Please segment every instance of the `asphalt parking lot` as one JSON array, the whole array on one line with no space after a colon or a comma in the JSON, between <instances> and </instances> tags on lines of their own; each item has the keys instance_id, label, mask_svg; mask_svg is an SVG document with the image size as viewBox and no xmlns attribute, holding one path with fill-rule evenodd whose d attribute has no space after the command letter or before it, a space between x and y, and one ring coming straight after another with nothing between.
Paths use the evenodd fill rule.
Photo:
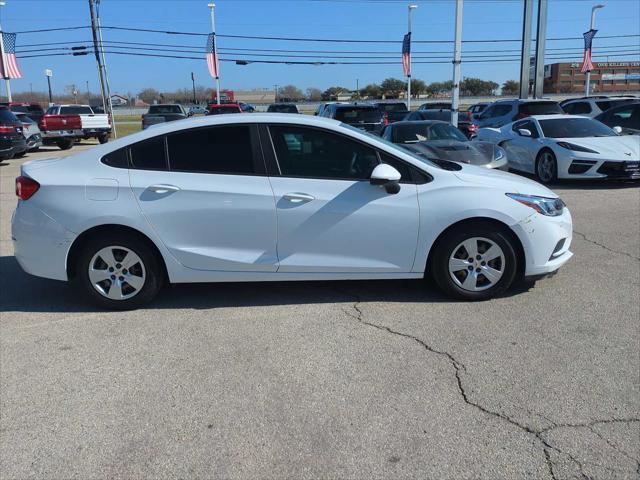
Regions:
<instances>
[{"instance_id":1,"label":"asphalt parking lot","mask_svg":"<svg viewBox=\"0 0 640 480\"><path fill-rule=\"evenodd\" d=\"M485 303L459 303L443 297L432 285L421 281L383 281L198 285L170 287L148 309L130 312L101 312L79 300L67 284L27 276L14 261L9 222L16 202L12 184L22 161L63 154L50 148L21 160L7 160L0 165L0 477L4 479L45 478L248 478L619 479L640 477L640 184L564 183L554 186L572 211L574 222L573 258L556 276Z\"/></svg>"}]
</instances>

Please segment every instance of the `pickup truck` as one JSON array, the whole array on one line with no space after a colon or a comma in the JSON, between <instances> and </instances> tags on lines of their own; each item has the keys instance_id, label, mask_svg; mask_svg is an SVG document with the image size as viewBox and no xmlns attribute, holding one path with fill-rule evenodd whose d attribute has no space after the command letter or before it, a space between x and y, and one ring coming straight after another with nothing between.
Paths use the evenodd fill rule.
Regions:
<instances>
[{"instance_id":1,"label":"pickup truck","mask_svg":"<svg viewBox=\"0 0 640 480\"><path fill-rule=\"evenodd\" d=\"M156 105L150 105L148 113L142 115L142 129L145 129L154 124L163 123L187 118L193 115L191 113L186 111L182 105L176 104L160 104Z\"/></svg>"},{"instance_id":2,"label":"pickup truck","mask_svg":"<svg viewBox=\"0 0 640 480\"><path fill-rule=\"evenodd\" d=\"M60 149L65 150L70 149L74 144L76 139L82 138L84 134L82 128L82 123L79 115L61 114L53 114L48 111L38 120L38 126L42 134L42 140L44 145L57 145Z\"/></svg>"},{"instance_id":3,"label":"pickup truck","mask_svg":"<svg viewBox=\"0 0 640 480\"><path fill-rule=\"evenodd\" d=\"M99 114L95 113L89 105L56 105L51 107L47 110L47 114L58 115L79 115L81 120L81 125L82 135L79 137L83 139L96 138L102 144L107 142L111 133L111 124L108 115L103 113Z\"/></svg>"}]
</instances>

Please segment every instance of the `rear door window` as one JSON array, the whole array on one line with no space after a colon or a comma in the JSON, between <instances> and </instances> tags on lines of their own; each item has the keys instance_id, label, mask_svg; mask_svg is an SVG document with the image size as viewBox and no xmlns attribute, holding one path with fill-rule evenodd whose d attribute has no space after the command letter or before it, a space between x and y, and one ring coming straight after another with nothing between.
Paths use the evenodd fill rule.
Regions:
<instances>
[{"instance_id":1,"label":"rear door window","mask_svg":"<svg viewBox=\"0 0 640 480\"><path fill-rule=\"evenodd\" d=\"M153 170L167 170L167 166L165 140L165 136L159 136L130 145L131 167L136 169Z\"/></svg>"},{"instance_id":2,"label":"rear door window","mask_svg":"<svg viewBox=\"0 0 640 480\"><path fill-rule=\"evenodd\" d=\"M175 171L219 174L244 175L254 174L255 172L250 130L249 125L239 125L237 126L225 126L187 130L167 135L167 141L170 170Z\"/></svg>"},{"instance_id":3,"label":"rear door window","mask_svg":"<svg viewBox=\"0 0 640 480\"><path fill-rule=\"evenodd\" d=\"M490 116L493 117L498 117L506 115L510 113L512 109L511 105L507 104L505 105L495 105L492 110Z\"/></svg>"}]
</instances>

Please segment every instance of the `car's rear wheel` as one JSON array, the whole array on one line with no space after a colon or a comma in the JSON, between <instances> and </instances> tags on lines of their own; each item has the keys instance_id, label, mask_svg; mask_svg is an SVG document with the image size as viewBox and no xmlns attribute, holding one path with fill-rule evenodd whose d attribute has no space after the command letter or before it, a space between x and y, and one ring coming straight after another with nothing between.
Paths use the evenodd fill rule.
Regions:
<instances>
[{"instance_id":1,"label":"car's rear wheel","mask_svg":"<svg viewBox=\"0 0 640 480\"><path fill-rule=\"evenodd\" d=\"M98 136L98 140L100 144L103 144L108 142L109 138L109 134L102 134Z\"/></svg>"},{"instance_id":2,"label":"car's rear wheel","mask_svg":"<svg viewBox=\"0 0 640 480\"><path fill-rule=\"evenodd\" d=\"M67 150L72 148L74 144L74 140L72 139L61 139L56 141L57 146L62 150Z\"/></svg>"},{"instance_id":3,"label":"car's rear wheel","mask_svg":"<svg viewBox=\"0 0 640 480\"><path fill-rule=\"evenodd\" d=\"M463 224L450 230L440 240L431 257L431 272L434 280L443 291L453 297L465 300L483 300L491 298L502 293L513 283L517 270L517 256L510 236L492 225L479 224Z\"/></svg>"},{"instance_id":4,"label":"car's rear wheel","mask_svg":"<svg viewBox=\"0 0 640 480\"><path fill-rule=\"evenodd\" d=\"M97 236L87 241L79 255L75 270L78 286L90 300L102 307L113 309L124 310L137 308L151 301L157 294L163 285L164 277L160 262L155 253L144 241L133 235L114 234Z\"/></svg>"},{"instance_id":5,"label":"car's rear wheel","mask_svg":"<svg viewBox=\"0 0 640 480\"><path fill-rule=\"evenodd\" d=\"M552 183L557 180L557 161L554 153L549 150L542 150L538 155L536 161L536 177L544 184Z\"/></svg>"}]
</instances>

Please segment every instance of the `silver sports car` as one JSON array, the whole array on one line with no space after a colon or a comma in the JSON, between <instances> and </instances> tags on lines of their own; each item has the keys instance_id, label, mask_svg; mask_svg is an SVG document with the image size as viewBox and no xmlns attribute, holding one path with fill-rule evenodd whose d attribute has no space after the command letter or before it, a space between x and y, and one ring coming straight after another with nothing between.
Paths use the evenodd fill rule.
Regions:
<instances>
[{"instance_id":1,"label":"silver sports car","mask_svg":"<svg viewBox=\"0 0 640 480\"><path fill-rule=\"evenodd\" d=\"M383 139L402 146L431 159L443 160L480 166L485 168L507 170L508 163L505 151L500 147L489 142L471 141L455 127L443 121L401 121L386 126L381 135Z\"/></svg>"}]
</instances>

